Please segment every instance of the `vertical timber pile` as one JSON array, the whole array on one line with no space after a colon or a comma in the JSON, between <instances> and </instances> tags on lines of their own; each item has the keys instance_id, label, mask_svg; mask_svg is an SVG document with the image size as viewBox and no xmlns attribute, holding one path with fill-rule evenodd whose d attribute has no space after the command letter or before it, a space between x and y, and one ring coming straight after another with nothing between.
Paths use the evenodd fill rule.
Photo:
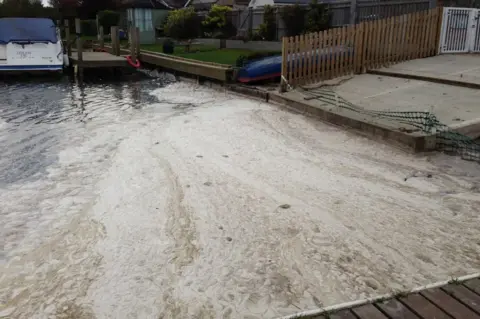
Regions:
<instances>
[{"instance_id":1,"label":"vertical timber pile","mask_svg":"<svg viewBox=\"0 0 480 319\"><path fill-rule=\"evenodd\" d=\"M139 27L135 27L135 46L136 56L139 60L140 58L140 32Z\"/></svg>"},{"instance_id":2,"label":"vertical timber pile","mask_svg":"<svg viewBox=\"0 0 480 319\"><path fill-rule=\"evenodd\" d=\"M98 36L99 44L101 49L104 49L104 30L103 26L99 26L99 32Z\"/></svg>"},{"instance_id":3,"label":"vertical timber pile","mask_svg":"<svg viewBox=\"0 0 480 319\"><path fill-rule=\"evenodd\" d=\"M119 31L119 27L117 26L112 26L111 29L111 34L112 50L114 55L119 56L120 54L120 50Z\"/></svg>"},{"instance_id":4,"label":"vertical timber pile","mask_svg":"<svg viewBox=\"0 0 480 319\"><path fill-rule=\"evenodd\" d=\"M139 38L138 29L139 28L131 26L129 30L129 37L130 55L133 63L136 63L138 58L139 58L140 53L139 48Z\"/></svg>"},{"instance_id":5,"label":"vertical timber pile","mask_svg":"<svg viewBox=\"0 0 480 319\"><path fill-rule=\"evenodd\" d=\"M77 66L77 72L80 78L84 77L83 76L83 68L82 64L83 58L83 46L81 34L81 20L78 18L76 18L75 21L76 45L77 49L77 61L78 59Z\"/></svg>"},{"instance_id":6,"label":"vertical timber pile","mask_svg":"<svg viewBox=\"0 0 480 319\"><path fill-rule=\"evenodd\" d=\"M70 32L69 21L67 18L64 22L65 28L65 35L67 50L67 54L70 58L72 52L71 47Z\"/></svg>"}]
</instances>

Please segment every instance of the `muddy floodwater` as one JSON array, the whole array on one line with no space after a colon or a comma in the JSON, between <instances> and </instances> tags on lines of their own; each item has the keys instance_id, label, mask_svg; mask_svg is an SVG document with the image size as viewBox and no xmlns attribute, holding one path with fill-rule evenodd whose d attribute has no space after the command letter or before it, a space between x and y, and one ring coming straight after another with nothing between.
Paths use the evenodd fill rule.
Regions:
<instances>
[{"instance_id":1,"label":"muddy floodwater","mask_svg":"<svg viewBox=\"0 0 480 319\"><path fill-rule=\"evenodd\" d=\"M169 82L167 77L118 83L87 83L83 86L67 81L40 83L0 83L0 318L270 318L435 282L480 271L480 165L440 154L414 156L343 130L271 105L184 82Z\"/></svg>"}]
</instances>

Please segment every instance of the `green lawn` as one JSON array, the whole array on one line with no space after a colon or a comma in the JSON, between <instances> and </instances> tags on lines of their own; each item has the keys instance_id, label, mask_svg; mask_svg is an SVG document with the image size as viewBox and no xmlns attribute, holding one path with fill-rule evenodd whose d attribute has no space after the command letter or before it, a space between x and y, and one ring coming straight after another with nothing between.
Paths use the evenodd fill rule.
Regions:
<instances>
[{"instance_id":1,"label":"green lawn","mask_svg":"<svg viewBox=\"0 0 480 319\"><path fill-rule=\"evenodd\" d=\"M185 46L176 46L174 50L174 55L176 56L198 60L200 61L217 63L221 64L234 65L240 56L246 56L255 52L250 50L234 49L218 49L212 46L204 45L192 45L189 52L185 52ZM154 44L152 45L141 45L141 49L158 52L163 52L162 45L160 44Z\"/></svg>"}]
</instances>

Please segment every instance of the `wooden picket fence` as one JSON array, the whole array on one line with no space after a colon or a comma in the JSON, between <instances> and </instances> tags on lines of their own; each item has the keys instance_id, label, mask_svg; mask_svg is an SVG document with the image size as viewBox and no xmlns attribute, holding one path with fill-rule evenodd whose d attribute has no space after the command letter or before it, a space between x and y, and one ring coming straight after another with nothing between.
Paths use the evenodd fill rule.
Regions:
<instances>
[{"instance_id":1,"label":"wooden picket fence","mask_svg":"<svg viewBox=\"0 0 480 319\"><path fill-rule=\"evenodd\" d=\"M438 51L438 44L441 26L442 7L379 20L360 23L360 24L292 37L284 37L282 47L282 83L281 88L284 92L289 84L291 87L319 82L338 77L356 73L363 73L370 69L374 69L413 59L422 58L436 55Z\"/></svg>"}]
</instances>

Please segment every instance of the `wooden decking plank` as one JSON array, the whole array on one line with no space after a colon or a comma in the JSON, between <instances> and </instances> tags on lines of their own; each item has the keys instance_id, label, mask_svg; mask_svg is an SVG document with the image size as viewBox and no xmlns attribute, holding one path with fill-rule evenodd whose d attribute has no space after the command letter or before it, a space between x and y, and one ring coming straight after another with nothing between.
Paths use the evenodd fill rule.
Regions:
<instances>
[{"instance_id":1,"label":"wooden decking plank","mask_svg":"<svg viewBox=\"0 0 480 319\"><path fill-rule=\"evenodd\" d=\"M375 305L379 308L392 319L418 319L419 317L410 310L404 305L396 299L390 299L384 302L375 303L377 304Z\"/></svg>"},{"instance_id":2,"label":"wooden decking plank","mask_svg":"<svg viewBox=\"0 0 480 319\"><path fill-rule=\"evenodd\" d=\"M405 297L399 298L400 301L415 313L422 318L427 319L433 318L438 319L451 319L451 317L435 305L429 301L424 297L418 293L414 293L409 295Z\"/></svg>"},{"instance_id":3,"label":"wooden decking plank","mask_svg":"<svg viewBox=\"0 0 480 319\"><path fill-rule=\"evenodd\" d=\"M479 295L462 285L458 284L451 284L440 288L443 290L448 294L449 294L455 298L460 301L478 314L480 314L480 295Z\"/></svg>"},{"instance_id":4,"label":"wooden decking plank","mask_svg":"<svg viewBox=\"0 0 480 319\"><path fill-rule=\"evenodd\" d=\"M471 290L475 292L475 293L480 295L480 279L475 279L462 283Z\"/></svg>"},{"instance_id":5,"label":"wooden decking plank","mask_svg":"<svg viewBox=\"0 0 480 319\"><path fill-rule=\"evenodd\" d=\"M356 319L355 315L349 310L342 310L328 315L327 319Z\"/></svg>"},{"instance_id":6,"label":"wooden decking plank","mask_svg":"<svg viewBox=\"0 0 480 319\"><path fill-rule=\"evenodd\" d=\"M422 295L428 299L444 311L450 315L455 318L461 319L465 318L474 319L480 319L480 316L475 313L453 297L449 295L439 288L435 288L419 292Z\"/></svg>"},{"instance_id":7,"label":"wooden decking plank","mask_svg":"<svg viewBox=\"0 0 480 319\"><path fill-rule=\"evenodd\" d=\"M366 305L360 306L352 309L352 311L358 318L363 319L389 319L385 315L372 304L368 304Z\"/></svg>"}]
</instances>

